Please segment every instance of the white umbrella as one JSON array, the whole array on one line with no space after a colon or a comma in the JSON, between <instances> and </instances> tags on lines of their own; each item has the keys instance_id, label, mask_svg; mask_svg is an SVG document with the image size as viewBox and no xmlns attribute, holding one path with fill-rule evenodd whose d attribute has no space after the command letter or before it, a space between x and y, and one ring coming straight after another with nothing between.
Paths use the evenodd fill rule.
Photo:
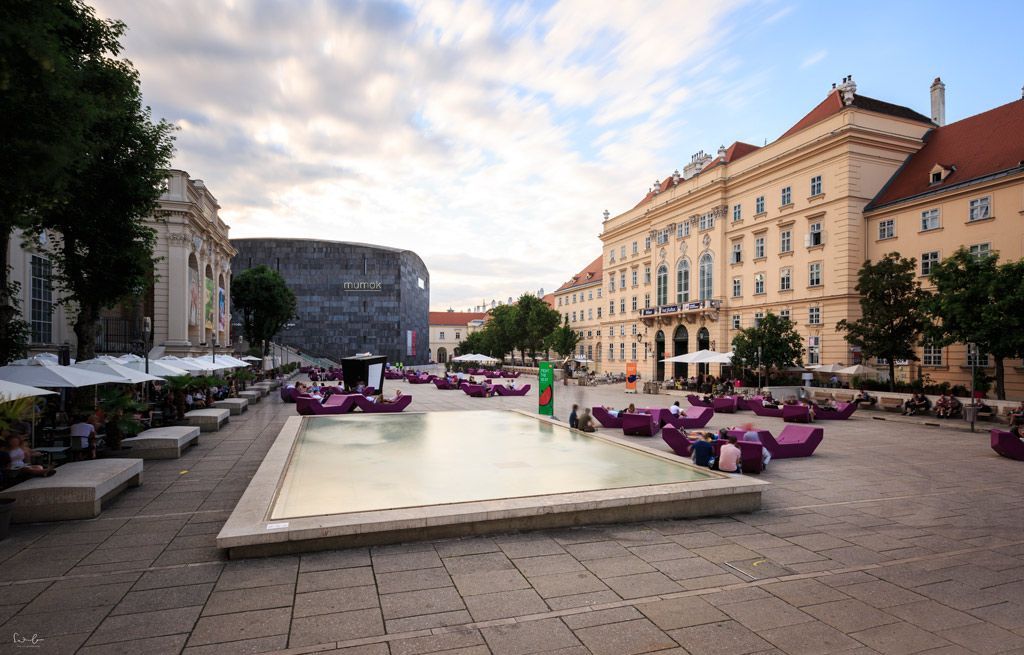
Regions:
<instances>
[{"instance_id":1,"label":"white umbrella","mask_svg":"<svg viewBox=\"0 0 1024 655\"><path fill-rule=\"evenodd\" d=\"M37 360L27 365L11 365L0 367L0 379L27 385L46 388L75 388L110 383L128 383L125 379L106 374L69 366L62 366L45 364Z\"/></svg>"},{"instance_id":2,"label":"white umbrella","mask_svg":"<svg viewBox=\"0 0 1024 655\"><path fill-rule=\"evenodd\" d=\"M704 349L674 357L664 361L668 362L689 363L709 363L708 359L717 355L721 355L718 352Z\"/></svg>"},{"instance_id":3,"label":"white umbrella","mask_svg":"<svg viewBox=\"0 0 1024 655\"><path fill-rule=\"evenodd\" d=\"M77 362L73 367L93 372L120 377L125 381L133 384L137 384L152 381L162 381L162 378L152 374L147 374L125 366L115 358L109 357L105 357L86 360Z\"/></svg>"},{"instance_id":4,"label":"white umbrella","mask_svg":"<svg viewBox=\"0 0 1024 655\"><path fill-rule=\"evenodd\" d=\"M170 377L186 376L190 375L190 371L174 366L166 362L162 362L158 360L151 359L149 362L149 373L163 378ZM125 355L118 359L118 363L127 368L137 371L146 372L146 363L144 358L134 355Z\"/></svg>"},{"instance_id":5,"label":"white umbrella","mask_svg":"<svg viewBox=\"0 0 1024 655\"><path fill-rule=\"evenodd\" d=\"M828 364L826 365L820 365L812 367L808 367L816 373L838 373L842 371L845 367L841 364Z\"/></svg>"},{"instance_id":6,"label":"white umbrella","mask_svg":"<svg viewBox=\"0 0 1024 655\"><path fill-rule=\"evenodd\" d=\"M492 362L497 361L495 358L480 354L475 354L471 353L454 357L452 361L469 362Z\"/></svg>"},{"instance_id":7,"label":"white umbrella","mask_svg":"<svg viewBox=\"0 0 1024 655\"><path fill-rule=\"evenodd\" d=\"M56 395L57 392L16 383L4 380L0 380L0 402L7 402L27 397L31 397L47 395Z\"/></svg>"},{"instance_id":8,"label":"white umbrella","mask_svg":"<svg viewBox=\"0 0 1024 655\"><path fill-rule=\"evenodd\" d=\"M229 368L238 368L248 366L248 364L239 361L227 355L218 355L215 362L210 355L204 355L204 356L192 358L198 362L211 365L215 370L219 370Z\"/></svg>"},{"instance_id":9,"label":"white umbrella","mask_svg":"<svg viewBox=\"0 0 1024 655\"><path fill-rule=\"evenodd\" d=\"M575 362L582 363L593 363L593 360L587 358L583 356L576 356L574 359Z\"/></svg>"},{"instance_id":10,"label":"white umbrella","mask_svg":"<svg viewBox=\"0 0 1024 655\"><path fill-rule=\"evenodd\" d=\"M187 371L191 374L204 374L210 371L211 367L199 363L187 358L180 358L168 355L161 358L158 361L168 364L176 368L182 369Z\"/></svg>"},{"instance_id":11,"label":"white umbrella","mask_svg":"<svg viewBox=\"0 0 1024 655\"><path fill-rule=\"evenodd\" d=\"M260 358L248 355L243 357L242 356L241 360L244 361L251 363L257 363L263 360Z\"/></svg>"},{"instance_id":12,"label":"white umbrella","mask_svg":"<svg viewBox=\"0 0 1024 655\"><path fill-rule=\"evenodd\" d=\"M247 367L249 363L240 359L234 357L230 355L218 355L218 362L222 358L228 363L234 364L236 368Z\"/></svg>"},{"instance_id":13,"label":"white umbrella","mask_svg":"<svg viewBox=\"0 0 1024 655\"><path fill-rule=\"evenodd\" d=\"M876 368L859 364L840 369L835 373L843 375L860 376L872 375L876 376L880 373Z\"/></svg>"},{"instance_id":14,"label":"white umbrella","mask_svg":"<svg viewBox=\"0 0 1024 655\"><path fill-rule=\"evenodd\" d=\"M46 365L59 365L59 359L57 355L52 353L41 353L30 357L11 361L8 365L20 365L18 366L30 365L34 363L40 363ZM75 364L75 359L71 358L70 362Z\"/></svg>"},{"instance_id":15,"label":"white umbrella","mask_svg":"<svg viewBox=\"0 0 1024 655\"><path fill-rule=\"evenodd\" d=\"M727 352L725 353L713 353L701 361L701 363L731 364L734 356L734 352Z\"/></svg>"}]
</instances>

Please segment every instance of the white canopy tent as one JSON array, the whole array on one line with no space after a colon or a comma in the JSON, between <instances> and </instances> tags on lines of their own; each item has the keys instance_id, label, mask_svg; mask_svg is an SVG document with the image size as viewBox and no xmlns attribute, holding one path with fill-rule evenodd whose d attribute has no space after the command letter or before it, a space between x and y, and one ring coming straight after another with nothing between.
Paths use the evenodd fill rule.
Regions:
<instances>
[{"instance_id":1,"label":"white canopy tent","mask_svg":"<svg viewBox=\"0 0 1024 655\"><path fill-rule=\"evenodd\" d=\"M79 361L72 367L88 371L120 377L125 381L136 384L153 381L160 381L164 379L155 375L138 371L123 365L120 361L112 357L100 357L94 359Z\"/></svg>"},{"instance_id":2,"label":"white canopy tent","mask_svg":"<svg viewBox=\"0 0 1024 655\"><path fill-rule=\"evenodd\" d=\"M50 390L33 387L4 380L0 380L0 402L7 402L23 398L47 395L56 395L57 392Z\"/></svg>"},{"instance_id":3,"label":"white canopy tent","mask_svg":"<svg viewBox=\"0 0 1024 655\"><path fill-rule=\"evenodd\" d=\"M76 388L111 383L124 384L130 382L121 377L70 366L65 366L46 364L38 360L27 365L9 365L0 367L0 379L30 386L48 388Z\"/></svg>"},{"instance_id":4,"label":"white canopy tent","mask_svg":"<svg viewBox=\"0 0 1024 655\"><path fill-rule=\"evenodd\" d=\"M191 375L189 371L152 358L149 362L149 373L163 378L170 377L186 376ZM125 367L137 371L146 372L146 364L145 359L136 355L126 355L118 358L118 362Z\"/></svg>"},{"instance_id":5,"label":"white canopy tent","mask_svg":"<svg viewBox=\"0 0 1024 655\"><path fill-rule=\"evenodd\" d=\"M703 349L692 353L688 353L661 360L666 363L711 364L732 364L733 352L722 353L705 349Z\"/></svg>"},{"instance_id":6,"label":"white canopy tent","mask_svg":"<svg viewBox=\"0 0 1024 655\"><path fill-rule=\"evenodd\" d=\"M469 353L469 354L461 355L453 358L452 361L465 362L494 362L498 361L497 359L486 355Z\"/></svg>"},{"instance_id":7,"label":"white canopy tent","mask_svg":"<svg viewBox=\"0 0 1024 655\"><path fill-rule=\"evenodd\" d=\"M861 376L878 376L880 372L876 368L859 364L840 369L836 373L840 375Z\"/></svg>"},{"instance_id":8,"label":"white canopy tent","mask_svg":"<svg viewBox=\"0 0 1024 655\"><path fill-rule=\"evenodd\" d=\"M215 370L220 370L247 367L247 363L241 362L227 355L218 355L215 361L209 354L203 356L191 358L197 362L210 365Z\"/></svg>"},{"instance_id":9,"label":"white canopy tent","mask_svg":"<svg viewBox=\"0 0 1024 655\"><path fill-rule=\"evenodd\" d=\"M239 359L243 361L251 363L249 364L261 362L262 358L255 357L250 355L247 355Z\"/></svg>"},{"instance_id":10,"label":"white canopy tent","mask_svg":"<svg viewBox=\"0 0 1024 655\"><path fill-rule=\"evenodd\" d=\"M165 356L156 361L162 362L174 367L187 371L192 375L203 375L211 371L212 369L199 363L187 358L180 358L173 356Z\"/></svg>"},{"instance_id":11,"label":"white canopy tent","mask_svg":"<svg viewBox=\"0 0 1024 655\"><path fill-rule=\"evenodd\" d=\"M829 364L825 365L820 365L807 367L815 373L840 373L846 367L841 364Z\"/></svg>"}]
</instances>

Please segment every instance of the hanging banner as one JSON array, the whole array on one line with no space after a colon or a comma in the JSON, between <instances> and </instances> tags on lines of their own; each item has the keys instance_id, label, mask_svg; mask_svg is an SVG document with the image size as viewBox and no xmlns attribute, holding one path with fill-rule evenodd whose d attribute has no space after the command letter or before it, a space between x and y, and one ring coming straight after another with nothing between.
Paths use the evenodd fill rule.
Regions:
<instances>
[{"instance_id":1,"label":"hanging banner","mask_svg":"<svg viewBox=\"0 0 1024 655\"><path fill-rule=\"evenodd\" d=\"M636 393L636 385L638 377L637 366L637 362L626 362L626 393Z\"/></svg>"},{"instance_id":2,"label":"hanging banner","mask_svg":"<svg viewBox=\"0 0 1024 655\"><path fill-rule=\"evenodd\" d=\"M554 411L553 394L554 393L553 378L554 371L551 362L540 362L538 374L538 413L542 415L553 416Z\"/></svg>"},{"instance_id":3,"label":"hanging banner","mask_svg":"<svg viewBox=\"0 0 1024 655\"><path fill-rule=\"evenodd\" d=\"M190 267L188 270L188 280L190 301L189 304L189 326L197 326L200 324L201 288L198 271Z\"/></svg>"},{"instance_id":4,"label":"hanging banner","mask_svg":"<svg viewBox=\"0 0 1024 655\"><path fill-rule=\"evenodd\" d=\"M406 339L406 357L416 357L416 348L417 334L415 330L407 330Z\"/></svg>"},{"instance_id":5,"label":"hanging banner","mask_svg":"<svg viewBox=\"0 0 1024 655\"><path fill-rule=\"evenodd\" d=\"M227 317L226 304L226 296L224 288L220 287L218 290L218 330L222 332L226 330Z\"/></svg>"},{"instance_id":6,"label":"hanging banner","mask_svg":"<svg viewBox=\"0 0 1024 655\"><path fill-rule=\"evenodd\" d=\"M211 278L206 278L205 282L206 290L205 319L206 327L209 331L214 329L214 314L215 292L214 280Z\"/></svg>"}]
</instances>

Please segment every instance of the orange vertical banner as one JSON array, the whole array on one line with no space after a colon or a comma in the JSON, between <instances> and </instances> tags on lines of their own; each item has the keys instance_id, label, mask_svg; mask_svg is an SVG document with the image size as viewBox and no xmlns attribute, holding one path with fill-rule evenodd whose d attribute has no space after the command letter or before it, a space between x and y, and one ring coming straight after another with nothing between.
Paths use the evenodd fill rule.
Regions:
<instances>
[{"instance_id":1,"label":"orange vertical banner","mask_svg":"<svg viewBox=\"0 0 1024 655\"><path fill-rule=\"evenodd\" d=\"M636 393L636 385L638 377L637 372L637 362L626 362L626 393Z\"/></svg>"}]
</instances>

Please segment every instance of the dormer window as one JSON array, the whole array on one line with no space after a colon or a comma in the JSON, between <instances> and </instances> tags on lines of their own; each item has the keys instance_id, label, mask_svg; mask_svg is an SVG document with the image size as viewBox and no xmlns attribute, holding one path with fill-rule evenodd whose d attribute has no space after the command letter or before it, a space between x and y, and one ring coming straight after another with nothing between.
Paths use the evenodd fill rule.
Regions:
<instances>
[{"instance_id":1,"label":"dormer window","mask_svg":"<svg viewBox=\"0 0 1024 655\"><path fill-rule=\"evenodd\" d=\"M936 164L931 170L929 174L929 184L934 185L942 182L955 170L954 167L940 164Z\"/></svg>"}]
</instances>

